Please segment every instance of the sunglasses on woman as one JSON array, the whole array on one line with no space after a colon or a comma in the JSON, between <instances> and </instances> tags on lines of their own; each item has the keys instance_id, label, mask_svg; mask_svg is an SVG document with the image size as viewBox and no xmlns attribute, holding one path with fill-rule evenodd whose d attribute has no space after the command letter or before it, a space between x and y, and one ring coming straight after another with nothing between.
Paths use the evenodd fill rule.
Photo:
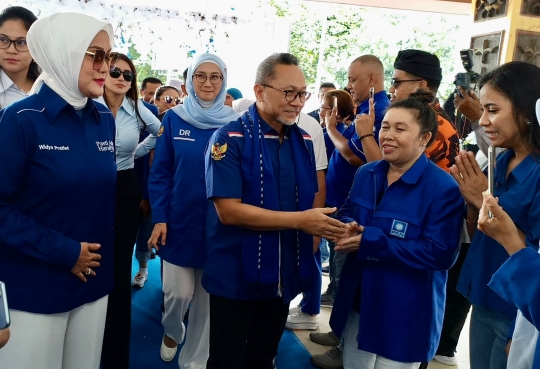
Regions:
<instances>
[{"instance_id":1,"label":"sunglasses on woman","mask_svg":"<svg viewBox=\"0 0 540 369\"><path fill-rule=\"evenodd\" d=\"M175 98L172 96L171 96L168 95L163 97L164 101L168 104L170 104L174 101L177 105L181 103L181 99L179 98Z\"/></svg>"},{"instance_id":2,"label":"sunglasses on woman","mask_svg":"<svg viewBox=\"0 0 540 369\"><path fill-rule=\"evenodd\" d=\"M86 51L86 55L92 56L93 60L93 66L92 66L94 70L100 70L104 62L107 62L108 68L113 68L116 64L119 58L119 53L113 52L106 54L105 50L101 49L96 49L95 52Z\"/></svg>"},{"instance_id":3,"label":"sunglasses on woman","mask_svg":"<svg viewBox=\"0 0 540 369\"><path fill-rule=\"evenodd\" d=\"M109 71L109 75L113 78L115 78L115 79L120 77L120 75L123 75L124 79L126 82L130 82L134 79L134 75L131 71L127 70L122 72L119 68L115 67Z\"/></svg>"}]
</instances>

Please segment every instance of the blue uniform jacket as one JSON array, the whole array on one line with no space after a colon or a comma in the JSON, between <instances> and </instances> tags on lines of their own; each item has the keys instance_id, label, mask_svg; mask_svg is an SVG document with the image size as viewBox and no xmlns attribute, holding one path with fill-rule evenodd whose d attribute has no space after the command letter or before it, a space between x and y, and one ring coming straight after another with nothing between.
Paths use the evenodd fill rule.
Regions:
<instances>
[{"instance_id":1,"label":"blue uniform jacket","mask_svg":"<svg viewBox=\"0 0 540 369\"><path fill-rule=\"evenodd\" d=\"M464 201L455 180L422 154L413 166L395 182L385 189L389 164L383 160L366 164L357 171L349 197L336 217L344 222L356 221L365 227L359 250L348 255L342 271L338 292L329 324L338 336L342 335L357 292L360 297L360 325L358 339L358 348L400 362L425 362L432 359L438 346L444 313L447 271L456 260L464 211Z\"/></svg>"},{"instance_id":2,"label":"blue uniform jacket","mask_svg":"<svg viewBox=\"0 0 540 369\"><path fill-rule=\"evenodd\" d=\"M488 286L492 289L506 301L516 308L520 310L524 317L539 330L540 326L540 254L531 248L526 248L517 252L510 257L493 276ZM535 356L528 359L533 362L532 369L540 369L540 340L538 340L536 346L536 352L522 354L532 354Z\"/></svg>"},{"instance_id":3,"label":"blue uniform jacket","mask_svg":"<svg viewBox=\"0 0 540 369\"><path fill-rule=\"evenodd\" d=\"M82 119L70 105L44 83L39 92L14 104L0 112L0 160L2 171L0 178L0 279L5 282L11 308L28 312L46 314L66 312L107 295L113 289L113 252L116 167L114 146L115 138L114 117L106 107L90 99L82 112ZM87 283L82 282L70 271L77 261L81 249L80 242L99 243L102 247L97 251L102 255L96 277L89 277Z\"/></svg>"},{"instance_id":4,"label":"blue uniform jacket","mask_svg":"<svg viewBox=\"0 0 540 369\"><path fill-rule=\"evenodd\" d=\"M526 236L526 245L537 250L540 236L540 166L530 154L506 176L509 161L514 155L514 150L509 150L499 155L496 166L494 196L499 197L499 203L512 219L517 226ZM509 257L504 248L494 240L477 229L460 274L457 286L457 290L469 299L472 304L495 310L504 314L510 319L514 319L516 315L516 307L506 301L487 286L493 275Z\"/></svg>"},{"instance_id":5,"label":"blue uniform jacket","mask_svg":"<svg viewBox=\"0 0 540 369\"><path fill-rule=\"evenodd\" d=\"M334 149L330 158L327 172L326 183L327 195L326 202L329 206L339 208L344 204L352 185L354 177L358 167L352 165L340 154L338 150ZM376 141L378 142L378 134L386 111L390 103L385 91L374 94L375 110L375 117L374 132ZM359 137L356 132L355 124L354 122L341 133L348 141L349 148L362 160L366 162L367 160L363 152L363 148ZM357 107L357 114L369 113L369 98Z\"/></svg>"},{"instance_id":6,"label":"blue uniform jacket","mask_svg":"<svg viewBox=\"0 0 540 369\"><path fill-rule=\"evenodd\" d=\"M242 241L245 234L252 231L243 228L221 224L213 202L208 212L207 239L208 258L202 280L203 286L209 293L232 299L246 300L278 298L278 288L253 290L242 280ZM209 144L209 148L216 143L222 149L226 147L223 156L218 160L212 158L208 149L206 156L206 185L208 198L217 197L243 199L243 181L241 166L241 159L245 141L241 120L230 123L216 131ZM296 179L292 149L288 137L280 144L277 132L261 119L261 129L264 133L266 145L272 160L273 172L280 202L280 211L297 211L296 198ZM301 292L300 280L296 278L294 270L297 261L296 230L281 231L280 239L281 255L280 275L284 302L289 302ZM313 144L309 135L303 131L305 142L315 163ZM316 172L312 172L315 189L317 184Z\"/></svg>"},{"instance_id":7,"label":"blue uniform jacket","mask_svg":"<svg viewBox=\"0 0 540 369\"><path fill-rule=\"evenodd\" d=\"M160 256L168 262L180 266L199 269L204 268L206 260L206 249L205 242L207 209L210 202L206 198L204 155L207 144L215 129L199 129L186 122L171 110L166 113L162 123L163 131L157 141L149 181L149 192L152 211L152 222L157 223L167 223L167 238L166 245L160 248Z\"/></svg>"}]
</instances>

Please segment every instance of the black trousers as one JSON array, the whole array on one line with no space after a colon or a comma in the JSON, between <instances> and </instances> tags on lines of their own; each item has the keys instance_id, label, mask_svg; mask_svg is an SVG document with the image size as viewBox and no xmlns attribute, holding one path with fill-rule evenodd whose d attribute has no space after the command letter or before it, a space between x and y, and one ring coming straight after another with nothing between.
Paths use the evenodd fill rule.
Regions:
<instances>
[{"instance_id":1,"label":"black trousers","mask_svg":"<svg viewBox=\"0 0 540 369\"><path fill-rule=\"evenodd\" d=\"M134 169L117 172L114 256L114 271L115 285L113 291L109 296L101 361L102 369L129 369L129 349L131 325L131 270L133 249L137 233L137 222L140 203L142 196L140 188L137 182Z\"/></svg>"},{"instance_id":2,"label":"black trousers","mask_svg":"<svg viewBox=\"0 0 540 369\"><path fill-rule=\"evenodd\" d=\"M210 353L206 369L275 369L275 359L280 340L283 333L288 314L289 305L284 303L282 298L255 300L234 300L210 294Z\"/></svg>"}]
</instances>

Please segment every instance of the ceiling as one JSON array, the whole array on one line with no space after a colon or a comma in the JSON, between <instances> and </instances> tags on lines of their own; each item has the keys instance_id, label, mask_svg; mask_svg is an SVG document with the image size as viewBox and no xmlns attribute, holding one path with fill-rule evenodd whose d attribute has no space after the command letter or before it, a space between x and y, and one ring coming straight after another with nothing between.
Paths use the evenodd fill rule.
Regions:
<instances>
[{"instance_id":1,"label":"ceiling","mask_svg":"<svg viewBox=\"0 0 540 369\"><path fill-rule=\"evenodd\" d=\"M305 0L309 1L344 4L353 5L386 8L410 10L431 12L467 15L471 14L471 0Z\"/></svg>"}]
</instances>

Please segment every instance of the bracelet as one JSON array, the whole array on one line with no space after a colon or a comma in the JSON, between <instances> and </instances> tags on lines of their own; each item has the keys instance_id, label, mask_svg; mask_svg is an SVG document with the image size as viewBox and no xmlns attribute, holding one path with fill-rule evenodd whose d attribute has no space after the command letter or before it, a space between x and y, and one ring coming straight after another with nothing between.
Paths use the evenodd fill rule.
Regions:
<instances>
[{"instance_id":1,"label":"bracelet","mask_svg":"<svg viewBox=\"0 0 540 369\"><path fill-rule=\"evenodd\" d=\"M376 135L374 133L370 133L359 137L359 139L360 141L365 138L367 137L374 136Z\"/></svg>"}]
</instances>

